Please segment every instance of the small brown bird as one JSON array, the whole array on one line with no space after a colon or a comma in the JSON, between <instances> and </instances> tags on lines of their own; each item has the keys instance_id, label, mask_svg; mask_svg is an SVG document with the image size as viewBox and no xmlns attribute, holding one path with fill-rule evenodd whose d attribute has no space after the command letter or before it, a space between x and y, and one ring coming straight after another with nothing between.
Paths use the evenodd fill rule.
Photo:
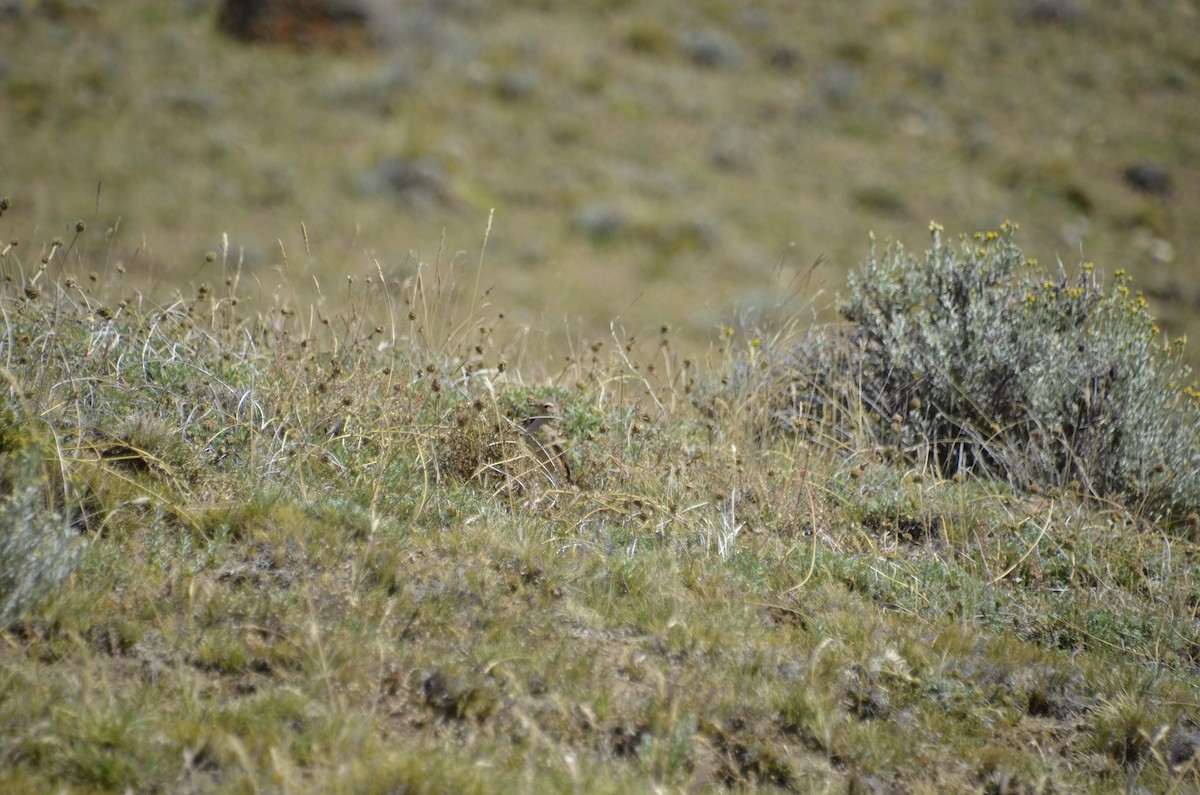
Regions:
<instances>
[{"instance_id":1,"label":"small brown bird","mask_svg":"<svg viewBox=\"0 0 1200 795\"><path fill-rule=\"evenodd\" d=\"M558 434L557 424L560 417L557 405L553 402L530 398L527 403L532 414L520 424L525 435L527 444L535 458L556 486L571 483L571 474L562 437Z\"/></svg>"}]
</instances>

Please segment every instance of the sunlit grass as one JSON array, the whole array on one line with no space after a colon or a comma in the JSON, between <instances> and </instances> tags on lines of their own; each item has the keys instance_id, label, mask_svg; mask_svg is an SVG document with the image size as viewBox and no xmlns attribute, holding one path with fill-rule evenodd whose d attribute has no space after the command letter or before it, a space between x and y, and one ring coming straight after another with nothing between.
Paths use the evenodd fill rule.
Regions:
<instances>
[{"instance_id":1,"label":"sunlit grass","mask_svg":"<svg viewBox=\"0 0 1200 795\"><path fill-rule=\"evenodd\" d=\"M703 354L714 328L735 312L770 311L782 290L822 252L829 258L804 289L834 291L861 258L867 231L921 245L920 225L934 216L955 229L974 229L1003 216L1023 217L1030 247L1069 260L1083 247L1096 261L1129 266L1175 334L1194 330L1194 301L1184 269L1197 214L1190 130L1197 128L1195 47L1185 6L1119 2L1082 10L1066 1L934 13L915 0L813 9L775 1L748 11L723 2L690 9L660 0L598 10L591 4L471 3L414 13L389 9L401 42L389 51L353 54L247 46L215 32L216 2L170 7L144 0L124 3L21 2L0 31L4 76L0 184L44 237L66 237L78 217L104 232L84 252L103 276L121 266L130 282L144 289L218 281L205 257L228 232L234 259L245 259L242 299L270 304L279 269L306 307L319 290L340 309L347 297L342 279L380 265L388 275L413 259L432 262L443 235L472 262L479 252L478 230L494 207L500 220L491 248L493 294L542 361L563 336L607 341L610 320L641 336L669 320L692 355ZM436 201L419 200L386 183L386 163L398 161L435 169ZM1123 170L1144 160L1164 166L1178 187L1170 197L1149 196L1125 184ZM616 215L621 234L597 236L586 218L596 207ZM715 41L736 55L712 61L696 54L696 42ZM307 255L300 221L318 250Z\"/></svg>"},{"instance_id":2,"label":"sunlit grass","mask_svg":"<svg viewBox=\"0 0 1200 795\"><path fill-rule=\"evenodd\" d=\"M1104 792L1128 783L1158 791L1196 785L1195 537L1156 521L1139 503L1016 493L1010 484L973 476L939 478L888 452L861 420L847 433L815 421L780 435L769 400L723 375L802 337L802 322L755 334L731 329L714 343L710 361L685 364L668 328L647 343L620 338L573 353L559 376L490 337L489 259L413 261L408 272L356 276L349 315L287 307L250 311L236 276L219 287L182 287L162 304L111 275L93 281L68 263L41 271L17 248L6 251L0 346L11 400L20 404L5 443L36 427L59 442L38 455L68 487L39 493L52 506L79 503L73 533L88 545L70 577L47 590L0 635L0 736L5 786L76 791L181 787L193 791L577 790L837 789L885 781L919 791L1010 785ZM518 429L527 396L559 402L574 483L541 478Z\"/></svg>"}]
</instances>

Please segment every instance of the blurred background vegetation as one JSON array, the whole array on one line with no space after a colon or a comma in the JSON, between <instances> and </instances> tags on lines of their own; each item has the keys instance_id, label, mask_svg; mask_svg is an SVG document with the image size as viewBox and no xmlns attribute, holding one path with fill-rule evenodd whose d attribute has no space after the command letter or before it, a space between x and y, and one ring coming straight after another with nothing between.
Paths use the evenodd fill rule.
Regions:
<instances>
[{"instance_id":1,"label":"blurred background vegetation","mask_svg":"<svg viewBox=\"0 0 1200 795\"><path fill-rule=\"evenodd\" d=\"M372 6L380 46L343 48L269 46L238 41L217 30L218 0L98 2L94 0L9 0L0 4L0 195L12 198L0 234L31 248L71 237L80 218L90 230L72 253L87 269L122 272L136 289L170 290L222 278L222 235L262 300L305 305L318 289L328 302L345 301L347 274L405 278L422 262L478 263L486 233L482 284L514 330L532 329L554 354L571 341L602 339L613 319L636 335L670 324L685 345L705 346L718 324L746 312L820 310L868 252L868 232L924 249L931 218L955 234L1017 221L1024 250L1047 266L1089 260L1108 273L1125 267L1171 335L1200 331L1195 239L1200 225L1200 11L1193 0L1013 0L865 0L861 2L596 2L592 0L381 0Z\"/></svg>"}]
</instances>

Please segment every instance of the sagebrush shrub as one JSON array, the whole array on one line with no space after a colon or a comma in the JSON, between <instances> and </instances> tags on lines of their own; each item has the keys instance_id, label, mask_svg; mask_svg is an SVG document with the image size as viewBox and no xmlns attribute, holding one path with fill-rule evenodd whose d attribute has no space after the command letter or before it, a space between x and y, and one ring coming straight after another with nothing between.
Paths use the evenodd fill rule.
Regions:
<instances>
[{"instance_id":1,"label":"sagebrush shrub","mask_svg":"<svg viewBox=\"0 0 1200 795\"><path fill-rule=\"evenodd\" d=\"M1063 487L1098 496L1135 500L1154 513L1179 517L1200 508L1200 409L1189 369L1183 362L1183 340L1165 344L1141 294L1131 295L1125 273L1119 269L1106 287L1089 262L1068 273L1060 262L1055 276L1048 277L1015 245L1014 226L1006 222L999 232L980 233L956 246L945 243L940 225L931 224L932 244L921 258L908 254L900 244L888 244L880 255L874 247L859 273L852 276L839 310L850 325L819 330L770 352L769 386L775 419L790 428L832 425L833 437L861 443L863 435L947 476L960 471L1007 479L1017 488Z\"/></svg>"},{"instance_id":2,"label":"sagebrush shrub","mask_svg":"<svg viewBox=\"0 0 1200 795\"><path fill-rule=\"evenodd\" d=\"M45 597L71 574L83 551L83 539L72 527L48 479L40 445L35 442L13 444L16 435L5 432L0 440L0 631L14 623L31 607Z\"/></svg>"}]
</instances>

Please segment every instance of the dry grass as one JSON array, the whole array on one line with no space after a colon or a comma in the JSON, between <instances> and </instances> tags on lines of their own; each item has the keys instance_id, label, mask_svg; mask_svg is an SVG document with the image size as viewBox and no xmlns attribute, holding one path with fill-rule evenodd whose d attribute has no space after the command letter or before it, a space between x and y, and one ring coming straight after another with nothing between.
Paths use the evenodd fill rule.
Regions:
<instances>
[{"instance_id":1,"label":"dry grass","mask_svg":"<svg viewBox=\"0 0 1200 795\"><path fill-rule=\"evenodd\" d=\"M351 311L327 315L288 304L250 312L233 262L224 280L159 301L113 278L87 279L97 264L56 249L41 269L27 244L5 251L0 359L26 422L58 440L47 456L78 494L86 553L72 577L0 635L0 781L7 790L243 792L532 791L1111 791L1125 786L1172 793L1198 787L1197 539L1152 525L1135 508L1056 495L1030 502L995 481L947 480L889 461L884 452L815 434L769 435L765 400L712 386L731 360L762 349L731 330L708 364L686 364L668 329L652 340L614 339L578 352L557 371L493 340L488 260L447 259L354 275ZM515 423L528 396L559 403L575 484L559 487L538 476ZM725 397L696 403L693 384Z\"/></svg>"},{"instance_id":2,"label":"dry grass","mask_svg":"<svg viewBox=\"0 0 1200 795\"><path fill-rule=\"evenodd\" d=\"M694 357L736 309L771 309L777 292L822 252L829 260L805 289L835 290L866 253L866 232L923 245L923 224L935 217L953 229L988 229L1006 217L1023 220L1025 240L1047 262L1085 258L1130 270L1174 335L1195 330L1197 297L1189 282L1200 200L1194 130L1200 127L1195 3L1122 0L1092 7L1070 0L1024 0L1005 6L887 0L813 8L775 1L748 10L732 3L486 3L468 0L395 15L401 41L392 51L355 56L246 47L214 33L215 0L166 7L155 2L98 3L24 1L0 28L0 185L45 237L68 233L76 217L112 234L87 253L146 289L217 280L205 257L228 232L234 256L245 255L243 299L269 303L281 268L308 305L315 280L341 305L343 274L403 268L409 251L430 262L443 234L477 260L478 230L496 207L489 285L518 330L532 327L539 360L560 354L563 336L604 341L612 318L640 337L669 321ZM1173 176L1174 194L1164 199L1131 189L1121 173L1139 162L1160 163ZM389 159L412 167L398 188L381 187ZM298 220L304 222L319 254L306 256Z\"/></svg>"},{"instance_id":3,"label":"dry grass","mask_svg":"<svg viewBox=\"0 0 1200 795\"><path fill-rule=\"evenodd\" d=\"M1046 490L1035 498L981 477L943 478L890 447L865 416L814 417L782 435L760 378L729 379L734 369L768 372L866 252L868 230L922 245L930 217L963 231L1021 219L1028 253L1127 268L1172 336L1193 328L1197 303L1186 274L1199 207L1196 4L1047 2L756 4L453 3L396 19L399 47L361 56L245 47L216 35L212 0L183 3L11 2L0 20L0 198L0 371L0 476L9 538L37 540L22 569L1 571L0 778L3 791L356 792L1186 792L1200 789L1200 542L1194 517L1166 526L1137 505ZM528 397L559 404L573 483L545 478L518 427ZM1132 189L1122 171L1144 161L1168 168L1175 191L1158 197Z\"/></svg>"}]
</instances>

